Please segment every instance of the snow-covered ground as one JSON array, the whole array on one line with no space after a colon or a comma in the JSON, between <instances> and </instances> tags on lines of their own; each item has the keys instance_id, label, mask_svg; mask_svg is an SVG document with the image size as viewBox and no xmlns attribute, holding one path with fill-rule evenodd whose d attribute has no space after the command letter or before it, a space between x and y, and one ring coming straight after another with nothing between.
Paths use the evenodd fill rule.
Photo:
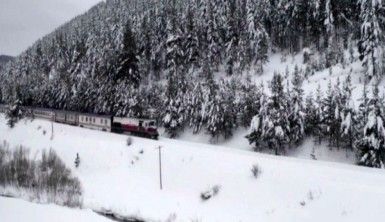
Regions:
<instances>
[{"instance_id":1,"label":"snow-covered ground","mask_svg":"<svg viewBox=\"0 0 385 222\"><path fill-rule=\"evenodd\" d=\"M50 204L48 205L44 205L32 203L22 200L17 199L0 197L0 217L2 222L21 222L25 221L32 222L70 222L74 221L91 222L111 222L111 220L105 218L89 210L71 209Z\"/></svg>"},{"instance_id":2,"label":"snow-covered ground","mask_svg":"<svg viewBox=\"0 0 385 222\"><path fill-rule=\"evenodd\" d=\"M297 147L293 147L287 151L286 155L290 157L294 157L304 159L319 160L351 164L356 164L356 158L353 150L348 150L341 148L329 147L327 141L322 141L322 143L318 145L318 140L314 138L307 138ZM248 134L248 129L242 128L238 128L234 133L232 137L226 140L221 139L218 141L212 141L209 135L202 132L198 134L193 134L191 130L187 129L176 139L183 141L202 143L212 143L221 146L230 148L243 150L250 151L254 150L253 146L249 144L248 140L244 137ZM258 152L275 155L273 150L259 150Z\"/></svg>"},{"instance_id":3,"label":"snow-covered ground","mask_svg":"<svg viewBox=\"0 0 385 222\"><path fill-rule=\"evenodd\" d=\"M54 135L51 141L51 123L43 120L21 120L12 130L6 126L4 117L0 117L0 141L7 140L12 146L21 145L27 146L32 150L31 155L37 155L41 149L53 148L79 178L84 188L84 207L94 209L109 209L127 216L138 216L149 221L189 221L228 222L241 221L245 222L266 221L360 221L380 220L385 217L385 170L366 168L351 165L320 161L307 160L289 157L280 157L225 147L162 138L158 141L134 137L131 147L126 145L127 136L96 131L54 123ZM218 195L203 202L199 195L216 185L220 187ZM162 146L163 190L159 189L158 147ZM256 163L261 171L259 178L252 177L251 168ZM73 164L77 153L79 153L81 160L80 166L77 170ZM15 210L0 213L8 218L15 217ZM46 207L46 213L50 213L52 207Z\"/></svg>"}]
</instances>

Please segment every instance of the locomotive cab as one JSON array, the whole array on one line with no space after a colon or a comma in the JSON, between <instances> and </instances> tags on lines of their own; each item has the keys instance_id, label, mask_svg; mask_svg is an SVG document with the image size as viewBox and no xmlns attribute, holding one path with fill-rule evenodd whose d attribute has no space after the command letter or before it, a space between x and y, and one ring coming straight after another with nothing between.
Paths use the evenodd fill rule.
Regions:
<instances>
[{"instance_id":1,"label":"locomotive cab","mask_svg":"<svg viewBox=\"0 0 385 222\"><path fill-rule=\"evenodd\" d=\"M149 138L157 139L159 135L158 131L157 130L156 123L154 120L142 119L133 118L121 117L114 117L113 121L114 131L120 133L127 133L134 134L142 136L151 137Z\"/></svg>"}]
</instances>

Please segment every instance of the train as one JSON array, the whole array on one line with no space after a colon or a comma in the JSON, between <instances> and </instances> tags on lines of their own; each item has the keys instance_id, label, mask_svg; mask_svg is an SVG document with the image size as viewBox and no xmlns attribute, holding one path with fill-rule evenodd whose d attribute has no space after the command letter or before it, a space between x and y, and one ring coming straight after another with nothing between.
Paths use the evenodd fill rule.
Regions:
<instances>
[{"instance_id":1,"label":"train","mask_svg":"<svg viewBox=\"0 0 385 222\"><path fill-rule=\"evenodd\" d=\"M43 108L27 107L24 106L20 108L26 115L35 118L43 119L59 123L82 127L90 129L123 134L124 133L154 139L158 139L159 135L157 127L156 121L152 119L139 118L121 117L117 117L110 115L101 115L86 113L74 112L63 110L47 109ZM9 109L8 105L4 105L0 104L0 113L5 113Z\"/></svg>"}]
</instances>

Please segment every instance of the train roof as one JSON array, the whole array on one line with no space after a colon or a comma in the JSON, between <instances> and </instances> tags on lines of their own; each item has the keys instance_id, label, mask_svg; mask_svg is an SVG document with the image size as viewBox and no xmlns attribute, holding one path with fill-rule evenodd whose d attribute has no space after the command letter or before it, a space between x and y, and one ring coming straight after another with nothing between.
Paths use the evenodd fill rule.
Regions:
<instances>
[{"instance_id":1,"label":"train roof","mask_svg":"<svg viewBox=\"0 0 385 222\"><path fill-rule=\"evenodd\" d=\"M119 117L115 116L114 118L130 119L134 120L145 121L157 121L155 119L145 118L141 118L127 117Z\"/></svg>"},{"instance_id":2,"label":"train roof","mask_svg":"<svg viewBox=\"0 0 385 222\"><path fill-rule=\"evenodd\" d=\"M113 116L111 115L103 115L99 114L85 113L78 113L78 115L87 116L95 117L104 118L110 118Z\"/></svg>"},{"instance_id":3,"label":"train roof","mask_svg":"<svg viewBox=\"0 0 385 222\"><path fill-rule=\"evenodd\" d=\"M82 113L74 111L59 110L52 110L55 112L65 113L74 114L80 115Z\"/></svg>"}]
</instances>

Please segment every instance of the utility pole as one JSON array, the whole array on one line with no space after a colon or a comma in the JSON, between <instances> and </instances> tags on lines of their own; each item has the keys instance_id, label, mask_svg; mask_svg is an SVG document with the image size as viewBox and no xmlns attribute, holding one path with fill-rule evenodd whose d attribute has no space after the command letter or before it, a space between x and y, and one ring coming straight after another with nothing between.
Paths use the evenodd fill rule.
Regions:
<instances>
[{"instance_id":1,"label":"utility pole","mask_svg":"<svg viewBox=\"0 0 385 222\"><path fill-rule=\"evenodd\" d=\"M159 180L160 184L160 189L162 190L163 187L162 182L162 169L161 154L161 149L162 147L160 146L158 147L159 151L159 176L160 182Z\"/></svg>"}]
</instances>

